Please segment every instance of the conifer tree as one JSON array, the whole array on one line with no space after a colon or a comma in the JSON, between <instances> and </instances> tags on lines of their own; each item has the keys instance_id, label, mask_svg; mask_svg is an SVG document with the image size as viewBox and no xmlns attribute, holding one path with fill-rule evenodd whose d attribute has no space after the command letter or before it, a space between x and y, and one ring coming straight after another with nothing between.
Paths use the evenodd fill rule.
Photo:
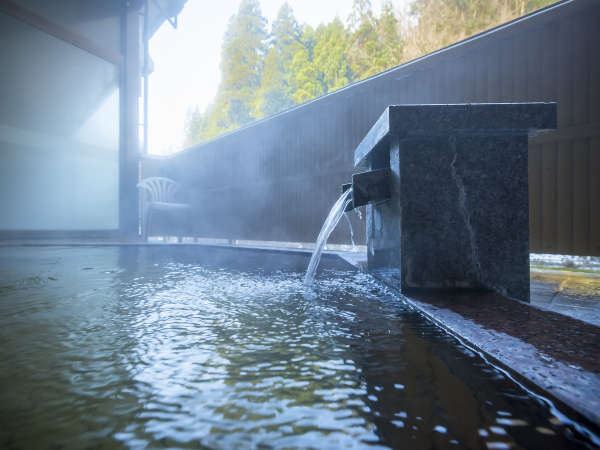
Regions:
<instances>
[{"instance_id":1,"label":"conifer tree","mask_svg":"<svg viewBox=\"0 0 600 450\"><path fill-rule=\"evenodd\" d=\"M271 33L267 37L266 22L261 13L259 0L241 0L238 12L230 19L222 47L221 70L222 78L216 97L203 113L196 109L188 111L185 124L185 147L193 145L244 125L256 119L279 112L296 104L305 102L343 87L354 81L365 78L489 28L552 3L555 0L410 0L408 12L402 15L395 14L391 0L386 0L378 17L373 12L370 0L355 0L346 26L337 18L314 29L307 25L300 26L289 4L283 3L272 26Z\"/></svg>"},{"instance_id":2,"label":"conifer tree","mask_svg":"<svg viewBox=\"0 0 600 450\"><path fill-rule=\"evenodd\" d=\"M354 77L347 59L348 41L348 32L339 18L337 16L333 21L326 25L320 25L317 29L315 35L315 43L313 51L313 60L318 74L318 78L321 82L323 87L324 93L331 92L345 86L354 80Z\"/></svg>"},{"instance_id":3,"label":"conifer tree","mask_svg":"<svg viewBox=\"0 0 600 450\"><path fill-rule=\"evenodd\" d=\"M266 55L257 102L257 116L261 117L274 114L292 106L296 103L293 97L292 72L292 63L295 53L301 49L302 45L300 27L293 14L293 10L286 1L282 6L275 21L273 22L268 51Z\"/></svg>"},{"instance_id":4,"label":"conifer tree","mask_svg":"<svg viewBox=\"0 0 600 450\"><path fill-rule=\"evenodd\" d=\"M349 24L351 32L348 50L348 58L351 68L357 79L363 79L388 69L400 63L402 54L402 40L400 36L398 21L395 17L391 3L387 2L383 4L382 12L379 18L374 16L369 0L354 0L353 9L349 19Z\"/></svg>"},{"instance_id":5,"label":"conifer tree","mask_svg":"<svg viewBox=\"0 0 600 450\"><path fill-rule=\"evenodd\" d=\"M307 24L303 28L301 38L302 46L297 49L292 59L290 79L292 88L292 98L297 103L302 103L319 96L326 92L325 88L319 76L318 69L313 61L314 48L316 44L316 37L315 30Z\"/></svg>"},{"instance_id":6,"label":"conifer tree","mask_svg":"<svg viewBox=\"0 0 600 450\"><path fill-rule=\"evenodd\" d=\"M378 41L380 45L379 57L377 62L377 66L374 73L378 73L403 63L403 52L404 42L400 28L400 24L394 12L392 2L386 1L382 6L382 11L380 16L377 20L377 31Z\"/></svg>"},{"instance_id":7,"label":"conifer tree","mask_svg":"<svg viewBox=\"0 0 600 450\"><path fill-rule=\"evenodd\" d=\"M203 140L202 135L202 115L197 107L192 109L188 109L185 120L184 127L184 142L183 144L185 148L195 145Z\"/></svg>"},{"instance_id":8,"label":"conifer tree","mask_svg":"<svg viewBox=\"0 0 600 450\"><path fill-rule=\"evenodd\" d=\"M221 67L222 79L215 107L223 109L226 128L236 128L246 124L253 120L253 106L256 94L260 86L265 53L266 19L262 16L258 0L242 0L238 12L231 18L223 41Z\"/></svg>"},{"instance_id":9,"label":"conifer tree","mask_svg":"<svg viewBox=\"0 0 600 450\"><path fill-rule=\"evenodd\" d=\"M353 8L348 20L349 27L351 32L348 50L348 59L352 70L359 80L367 77L373 73L373 61L378 51L376 24L371 5L370 0L354 0L353 4Z\"/></svg>"},{"instance_id":10,"label":"conifer tree","mask_svg":"<svg viewBox=\"0 0 600 450\"><path fill-rule=\"evenodd\" d=\"M464 39L477 33L509 21L554 2L554 0L411 0L409 12L412 17L411 22L415 24L407 29L405 35L407 39L404 57L408 59L412 59Z\"/></svg>"}]
</instances>

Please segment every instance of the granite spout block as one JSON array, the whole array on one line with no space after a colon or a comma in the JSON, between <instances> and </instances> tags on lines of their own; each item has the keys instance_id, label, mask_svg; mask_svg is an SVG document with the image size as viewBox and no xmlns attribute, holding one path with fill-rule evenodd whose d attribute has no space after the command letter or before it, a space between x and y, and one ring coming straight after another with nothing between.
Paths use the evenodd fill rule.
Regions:
<instances>
[{"instance_id":1,"label":"granite spout block","mask_svg":"<svg viewBox=\"0 0 600 450\"><path fill-rule=\"evenodd\" d=\"M366 202L374 188L370 187L364 198L356 180L369 173L383 170L380 182L388 200L383 202L368 202L367 214L368 269L404 292L414 289L487 289L496 291L508 297L529 301L529 215L528 192L528 137L556 127L556 103L509 103L503 104L401 105L388 107L356 148L354 159L357 170L369 170L364 174L356 174L353 180L355 207Z\"/></svg>"},{"instance_id":2,"label":"granite spout block","mask_svg":"<svg viewBox=\"0 0 600 450\"><path fill-rule=\"evenodd\" d=\"M352 200L346 209L346 211L371 203L381 203L391 198L391 181L392 173L390 168L384 168L353 174L352 179L352 183L342 185L342 193L352 186Z\"/></svg>"}]
</instances>

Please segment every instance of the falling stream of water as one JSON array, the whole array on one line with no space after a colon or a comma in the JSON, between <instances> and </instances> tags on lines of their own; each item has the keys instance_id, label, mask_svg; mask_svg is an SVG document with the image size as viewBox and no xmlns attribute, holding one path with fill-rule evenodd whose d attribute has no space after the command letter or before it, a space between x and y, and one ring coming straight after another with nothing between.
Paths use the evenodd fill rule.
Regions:
<instances>
[{"instance_id":1,"label":"falling stream of water","mask_svg":"<svg viewBox=\"0 0 600 450\"><path fill-rule=\"evenodd\" d=\"M304 281L304 285L312 285L320 259L328 238L339 222L346 208L351 201L352 187L344 192L341 195L333 206L328 215L318 236L315 248L310 261Z\"/></svg>"},{"instance_id":2,"label":"falling stream of water","mask_svg":"<svg viewBox=\"0 0 600 450\"><path fill-rule=\"evenodd\" d=\"M348 225L350 233L350 237L352 246L352 251L356 251L356 245L354 239L354 235L353 230L352 223L347 213L345 213L344 216Z\"/></svg>"}]
</instances>

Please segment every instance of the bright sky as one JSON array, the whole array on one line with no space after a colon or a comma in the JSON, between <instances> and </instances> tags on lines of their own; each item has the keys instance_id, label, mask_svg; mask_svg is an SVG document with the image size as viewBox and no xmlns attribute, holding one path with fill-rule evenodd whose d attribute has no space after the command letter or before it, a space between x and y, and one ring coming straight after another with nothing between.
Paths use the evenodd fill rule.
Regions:
<instances>
[{"instance_id":1,"label":"bright sky","mask_svg":"<svg viewBox=\"0 0 600 450\"><path fill-rule=\"evenodd\" d=\"M150 41L150 51L155 67L154 73L150 76L149 87L149 152L155 154L165 154L181 149L183 137L183 126L187 109L197 106L203 111L216 94L220 78L219 66L221 43L229 17L237 11L240 0L219 0L215 1L195 0L188 0L178 19L178 28L174 29L166 21ZM351 10L353 0L288 0L298 21L313 26L331 21L336 15L345 22ZM269 28L284 0L260 0L263 16L269 20ZM372 0L374 10L378 15L381 5L381 0Z\"/></svg>"}]
</instances>

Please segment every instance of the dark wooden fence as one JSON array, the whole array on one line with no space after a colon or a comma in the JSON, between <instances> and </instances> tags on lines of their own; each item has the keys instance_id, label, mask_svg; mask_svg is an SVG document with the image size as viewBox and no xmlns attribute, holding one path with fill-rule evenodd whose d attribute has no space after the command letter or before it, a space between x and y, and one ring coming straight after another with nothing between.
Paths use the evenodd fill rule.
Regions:
<instances>
[{"instance_id":1,"label":"dark wooden fence","mask_svg":"<svg viewBox=\"0 0 600 450\"><path fill-rule=\"evenodd\" d=\"M278 241L313 242L329 209L339 194L341 184L351 179L353 150L388 104L550 101L558 102L558 130L530 139L530 213L531 251L588 255L600 255L600 0L575 0L561 3L472 38L204 144L188 149L161 163L159 171L188 185L194 213L188 234L202 237ZM333 242L345 243L349 241L348 227L342 223L332 237ZM352 218L358 242L364 242L364 224L354 214Z\"/></svg>"}]
</instances>

